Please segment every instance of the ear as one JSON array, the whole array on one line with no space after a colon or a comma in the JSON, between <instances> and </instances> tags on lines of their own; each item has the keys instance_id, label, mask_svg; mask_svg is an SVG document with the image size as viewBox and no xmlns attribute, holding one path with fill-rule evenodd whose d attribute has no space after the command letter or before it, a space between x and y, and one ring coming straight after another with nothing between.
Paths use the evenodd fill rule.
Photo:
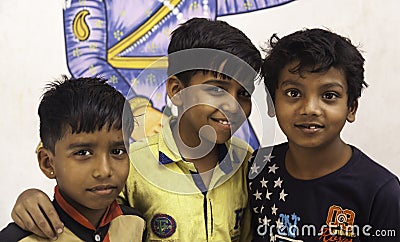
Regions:
<instances>
[{"instance_id":1,"label":"ear","mask_svg":"<svg viewBox=\"0 0 400 242\"><path fill-rule=\"evenodd\" d=\"M175 76L172 76L168 78L166 85L167 94L170 99L175 106L181 106L182 104L182 98L180 92L180 91L184 89L184 85L183 84L179 78Z\"/></svg>"},{"instance_id":2,"label":"ear","mask_svg":"<svg viewBox=\"0 0 400 242\"><path fill-rule=\"evenodd\" d=\"M352 103L354 104L350 107L349 108L347 116L347 121L351 123L355 121L355 118L358 107L358 101L357 99Z\"/></svg>"},{"instance_id":3,"label":"ear","mask_svg":"<svg viewBox=\"0 0 400 242\"><path fill-rule=\"evenodd\" d=\"M54 163L54 157L51 151L50 150L43 147L40 147L37 151L37 157L39 165L39 166L42 171L48 178L53 179L56 177Z\"/></svg>"}]
</instances>

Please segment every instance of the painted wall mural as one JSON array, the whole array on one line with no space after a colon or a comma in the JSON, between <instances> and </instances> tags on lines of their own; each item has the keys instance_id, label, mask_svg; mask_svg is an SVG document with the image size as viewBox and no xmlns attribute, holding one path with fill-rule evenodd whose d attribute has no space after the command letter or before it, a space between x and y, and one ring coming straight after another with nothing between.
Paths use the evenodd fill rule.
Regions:
<instances>
[{"instance_id":1,"label":"painted wall mural","mask_svg":"<svg viewBox=\"0 0 400 242\"><path fill-rule=\"evenodd\" d=\"M109 79L109 83L126 96L140 125L132 134L132 141L161 131L161 121L173 112L167 100L164 86L167 76L166 72L167 62L166 58L169 35L177 25L193 17L205 17L211 19L215 19L221 16L245 13L277 6L293 1L292 0L139 0L66 0L63 14L67 62L70 73L73 77L100 75ZM236 132L239 137L251 137L249 143L253 148L258 147L258 141L252 129L243 129ZM141 114L146 113L146 118Z\"/></svg>"}]
</instances>

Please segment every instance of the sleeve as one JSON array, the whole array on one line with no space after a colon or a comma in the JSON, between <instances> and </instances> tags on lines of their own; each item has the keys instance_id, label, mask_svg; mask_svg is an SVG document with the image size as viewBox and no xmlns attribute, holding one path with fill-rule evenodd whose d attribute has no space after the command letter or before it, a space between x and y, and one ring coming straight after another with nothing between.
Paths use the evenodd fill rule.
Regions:
<instances>
[{"instance_id":1,"label":"sleeve","mask_svg":"<svg viewBox=\"0 0 400 242\"><path fill-rule=\"evenodd\" d=\"M249 205L249 201L248 200L246 208L244 210L241 226L240 242L246 242L251 241L252 237L251 226L251 214ZM251 159L251 154L252 156L253 151L252 147L248 146L248 148L246 158L244 162L247 162L243 165L245 165L244 171L246 179L246 185L248 188L247 184L248 182L247 175L249 170L248 167L249 160Z\"/></svg>"},{"instance_id":2,"label":"sleeve","mask_svg":"<svg viewBox=\"0 0 400 242\"><path fill-rule=\"evenodd\" d=\"M362 234L366 237L365 241L378 241L383 242L400 241L400 183L398 177L394 177L381 187L381 188L376 195L373 203L370 218L370 226L363 227Z\"/></svg>"},{"instance_id":3,"label":"sleeve","mask_svg":"<svg viewBox=\"0 0 400 242\"><path fill-rule=\"evenodd\" d=\"M252 237L251 226L251 216L249 204L248 204L244 211L244 213L242 221L242 230L240 236L240 242L247 242L251 241Z\"/></svg>"},{"instance_id":4,"label":"sleeve","mask_svg":"<svg viewBox=\"0 0 400 242\"><path fill-rule=\"evenodd\" d=\"M30 236L28 235L32 235L32 233L24 230L14 223L10 223L7 227L0 231L0 241L15 242L22 240L24 238Z\"/></svg>"}]
</instances>

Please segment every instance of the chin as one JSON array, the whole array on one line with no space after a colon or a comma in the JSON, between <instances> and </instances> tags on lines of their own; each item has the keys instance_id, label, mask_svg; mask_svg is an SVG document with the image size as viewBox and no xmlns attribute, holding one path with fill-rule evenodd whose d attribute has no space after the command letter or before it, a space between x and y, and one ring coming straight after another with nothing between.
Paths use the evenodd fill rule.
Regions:
<instances>
[{"instance_id":1,"label":"chin","mask_svg":"<svg viewBox=\"0 0 400 242\"><path fill-rule=\"evenodd\" d=\"M323 144L319 142L311 142L313 141L308 142L304 142L304 140L303 140L299 142L293 142L292 140L291 144L292 143L299 147L303 148L312 149L319 148L323 146Z\"/></svg>"},{"instance_id":2,"label":"chin","mask_svg":"<svg viewBox=\"0 0 400 242\"><path fill-rule=\"evenodd\" d=\"M218 144L224 144L233 137L228 135L226 136L220 137L222 136L217 137L217 139L215 143Z\"/></svg>"}]
</instances>

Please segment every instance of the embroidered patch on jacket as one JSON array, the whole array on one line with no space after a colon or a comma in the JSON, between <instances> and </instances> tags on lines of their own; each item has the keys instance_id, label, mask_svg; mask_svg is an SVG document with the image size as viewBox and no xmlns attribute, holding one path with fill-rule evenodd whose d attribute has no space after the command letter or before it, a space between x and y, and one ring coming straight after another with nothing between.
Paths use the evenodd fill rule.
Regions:
<instances>
[{"instance_id":1,"label":"embroidered patch on jacket","mask_svg":"<svg viewBox=\"0 0 400 242\"><path fill-rule=\"evenodd\" d=\"M154 215L151 221L151 228L154 234L161 238L167 238L171 236L175 233L177 225L176 226L176 221L170 215L164 214L158 214Z\"/></svg>"}]
</instances>

